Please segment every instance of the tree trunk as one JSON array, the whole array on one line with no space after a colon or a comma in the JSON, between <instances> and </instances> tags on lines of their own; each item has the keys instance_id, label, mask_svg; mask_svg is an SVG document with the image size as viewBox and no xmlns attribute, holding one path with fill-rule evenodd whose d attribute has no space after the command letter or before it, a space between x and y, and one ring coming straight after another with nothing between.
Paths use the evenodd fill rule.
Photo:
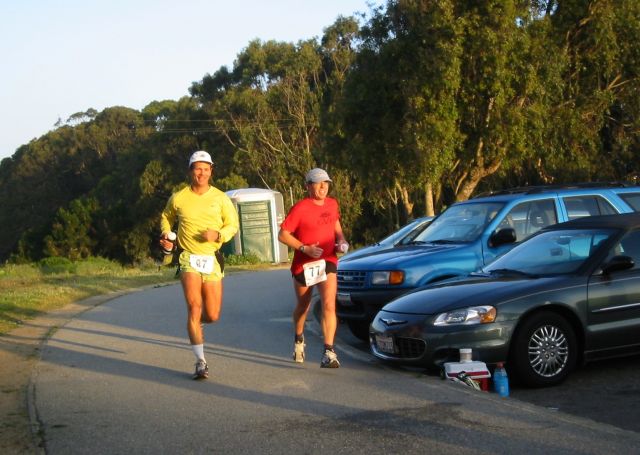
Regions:
<instances>
[{"instance_id":1,"label":"tree trunk","mask_svg":"<svg viewBox=\"0 0 640 455\"><path fill-rule=\"evenodd\" d=\"M425 215L430 216L435 216L434 199L434 195L433 186L431 182L427 182L425 185Z\"/></svg>"}]
</instances>

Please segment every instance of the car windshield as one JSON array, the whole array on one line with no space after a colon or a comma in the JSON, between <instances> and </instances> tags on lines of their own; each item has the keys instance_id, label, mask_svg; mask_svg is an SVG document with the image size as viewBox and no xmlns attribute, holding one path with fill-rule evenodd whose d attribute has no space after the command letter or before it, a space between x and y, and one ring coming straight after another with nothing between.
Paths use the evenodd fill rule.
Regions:
<instances>
[{"instance_id":1,"label":"car windshield","mask_svg":"<svg viewBox=\"0 0 640 455\"><path fill-rule=\"evenodd\" d=\"M467 203L452 206L444 212L431 223L428 228L415 237L414 243L455 243L470 242L475 240L481 235L485 228L493 219L503 206L502 203L494 202L489 203Z\"/></svg>"},{"instance_id":2,"label":"car windshield","mask_svg":"<svg viewBox=\"0 0 640 455\"><path fill-rule=\"evenodd\" d=\"M512 274L549 275L573 273L596 251L599 246L616 231L609 229L567 229L545 232L531 238L508 252L483 269L483 272L493 274Z\"/></svg>"},{"instance_id":3,"label":"car windshield","mask_svg":"<svg viewBox=\"0 0 640 455\"><path fill-rule=\"evenodd\" d=\"M376 243L379 245L392 245L396 243L401 240L404 241L404 238L410 235L414 231L419 231L424 224L428 222L429 218L419 218L410 222L388 236L381 240Z\"/></svg>"}]
</instances>

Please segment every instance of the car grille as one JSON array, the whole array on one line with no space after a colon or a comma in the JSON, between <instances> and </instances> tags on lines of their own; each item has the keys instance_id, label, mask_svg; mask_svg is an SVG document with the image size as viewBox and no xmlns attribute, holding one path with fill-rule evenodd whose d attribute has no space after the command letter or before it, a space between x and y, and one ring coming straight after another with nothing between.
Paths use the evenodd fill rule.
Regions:
<instances>
[{"instance_id":1,"label":"car grille","mask_svg":"<svg viewBox=\"0 0 640 455\"><path fill-rule=\"evenodd\" d=\"M366 279L366 272L362 271L346 271L338 270L337 273L338 288L360 288L364 287Z\"/></svg>"},{"instance_id":2,"label":"car grille","mask_svg":"<svg viewBox=\"0 0 640 455\"><path fill-rule=\"evenodd\" d=\"M412 338L396 337L395 341L398 351L397 357L409 359L412 358L418 358L424 355L426 348L426 344L424 340L420 339Z\"/></svg>"}]
</instances>

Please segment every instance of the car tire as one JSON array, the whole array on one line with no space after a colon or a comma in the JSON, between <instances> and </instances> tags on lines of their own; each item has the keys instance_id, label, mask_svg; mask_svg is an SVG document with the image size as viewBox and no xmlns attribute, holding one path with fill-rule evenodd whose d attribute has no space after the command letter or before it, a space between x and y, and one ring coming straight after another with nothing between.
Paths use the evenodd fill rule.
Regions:
<instances>
[{"instance_id":1,"label":"car tire","mask_svg":"<svg viewBox=\"0 0 640 455\"><path fill-rule=\"evenodd\" d=\"M511 351L510 362L517 377L524 385L535 387L543 387L556 385L564 381L575 366L577 357L577 344L575 332L570 323L560 315L549 311L545 311L533 315L527 318L516 332Z\"/></svg>"},{"instance_id":2,"label":"car tire","mask_svg":"<svg viewBox=\"0 0 640 455\"><path fill-rule=\"evenodd\" d=\"M366 321L346 320L347 324L352 334L357 338L368 343L369 339L369 323L365 322Z\"/></svg>"}]
</instances>

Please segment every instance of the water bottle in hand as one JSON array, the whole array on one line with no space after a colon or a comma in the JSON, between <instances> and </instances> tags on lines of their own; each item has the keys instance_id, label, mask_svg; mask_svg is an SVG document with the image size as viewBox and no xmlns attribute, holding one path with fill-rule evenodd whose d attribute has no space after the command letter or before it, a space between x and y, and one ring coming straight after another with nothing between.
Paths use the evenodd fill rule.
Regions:
<instances>
[{"instance_id":1,"label":"water bottle in hand","mask_svg":"<svg viewBox=\"0 0 640 455\"><path fill-rule=\"evenodd\" d=\"M166 237L166 241L167 240L173 243L171 249L166 249L162 247L163 254L168 255L172 254L175 247L176 237L177 239L176 233L172 232L169 232Z\"/></svg>"},{"instance_id":2,"label":"water bottle in hand","mask_svg":"<svg viewBox=\"0 0 640 455\"><path fill-rule=\"evenodd\" d=\"M347 253L349 248L349 244L346 242L336 243L335 248L336 252L341 253Z\"/></svg>"}]
</instances>

